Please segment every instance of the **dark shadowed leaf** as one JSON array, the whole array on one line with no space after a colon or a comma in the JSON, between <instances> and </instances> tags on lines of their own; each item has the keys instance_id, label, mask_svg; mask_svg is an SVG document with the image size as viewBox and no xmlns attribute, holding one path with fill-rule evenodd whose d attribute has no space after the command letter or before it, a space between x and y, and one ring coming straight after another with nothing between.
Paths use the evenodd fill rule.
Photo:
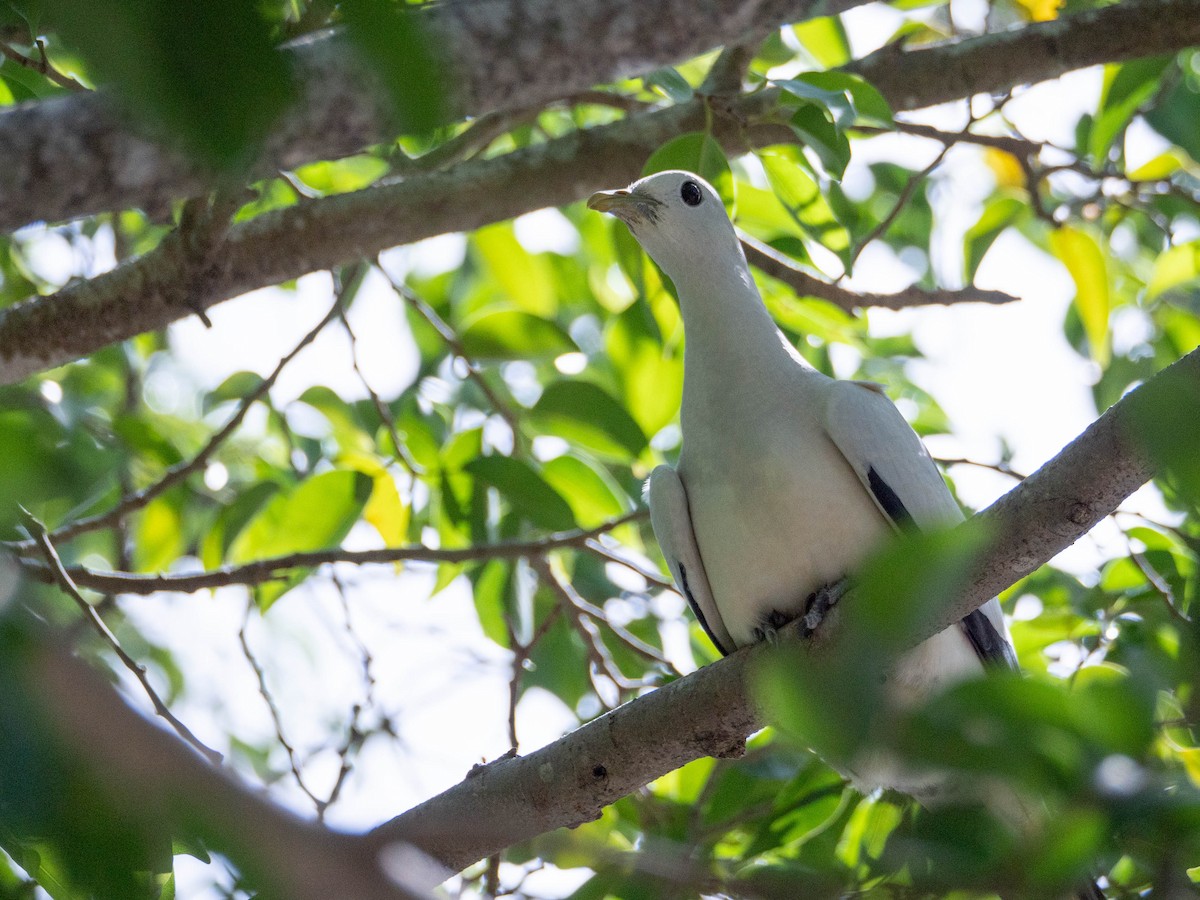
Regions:
<instances>
[{"instance_id":1,"label":"dark shadowed leaf","mask_svg":"<svg viewBox=\"0 0 1200 900\"><path fill-rule=\"evenodd\" d=\"M528 462L510 457L493 455L475 460L463 467L467 472L494 488L506 499L518 515L543 528L553 531L569 530L576 525L570 505L541 476Z\"/></svg>"},{"instance_id":2,"label":"dark shadowed leaf","mask_svg":"<svg viewBox=\"0 0 1200 900\"><path fill-rule=\"evenodd\" d=\"M480 359L541 359L558 355L578 349L567 333L553 321L523 311L504 309L484 312L470 319L465 323L460 336L465 350L469 356Z\"/></svg>"},{"instance_id":3,"label":"dark shadowed leaf","mask_svg":"<svg viewBox=\"0 0 1200 900\"><path fill-rule=\"evenodd\" d=\"M288 65L273 45L267 24L254 5L237 0L211 0L182 7L150 0L132 0L95 4L80 0L46 0L46 13L52 13L65 41L77 49L91 65L100 81L112 84L131 111L157 132L174 136L200 161L223 169L248 162L254 149L292 94Z\"/></svg>"},{"instance_id":4,"label":"dark shadowed leaf","mask_svg":"<svg viewBox=\"0 0 1200 900\"><path fill-rule=\"evenodd\" d=\"M393 0L344 0L340 6L349 36L383 83L392 100L398 127L411 132L426 132L445 119L447 86L445 82L445 69L436 65L437 49L431 45L418 8Z\"/></svg>"}]
</instances>

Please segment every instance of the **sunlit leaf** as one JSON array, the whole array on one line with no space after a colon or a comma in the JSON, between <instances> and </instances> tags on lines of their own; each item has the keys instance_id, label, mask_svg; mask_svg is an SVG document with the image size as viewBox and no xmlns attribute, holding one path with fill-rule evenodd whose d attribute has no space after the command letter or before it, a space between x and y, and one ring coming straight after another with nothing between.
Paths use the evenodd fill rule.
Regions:
<instances>
[{"instance_id":1,"label":"sunlit leaf","mask_svg":"<svg viewBox=\"0 0 1200 900\"><path fill-rule=\"evenodd\" d=\"M622 405L600 386L586 381L557 381L547 386L532 411L533 420L561 436L604 454L620 457L638 457L646 445L647 439L638 423Z\"/></svg>"},{"instance_id":2,"label":"sunlit leaf","mask_svg":"<svg viewBox=\"0 0 1200 900\"><path fill-rule=\"evenodd\" d=\"M1063 262L1075 283L1076 291L1074 303L1083 325L1092 356L1103 365L1109 358L1109 340L1110 286L1105 254L1096 241L1089 233L1069 226L1063 226L1050 233L1050 245L1055 255Z\"/></svg>"},{"instance_id":3,"label":"sunlit leaf","mask_svg":"<svg viewBox=\"0 0 1200 900\"><path fill-rule=\"evenodd\" d=\"M1180 290L1194 291L1200 278L1200 241L1192 241L1169 249L1157 257L1146 290L1146 301L1151 301Z\"/></svg>"},{"instance_id":4,"label":"sunlit leaf","mask_svg":"<svg viewBox=\"0 0 1200 900\"><path fill-rule=\"evenodd\" d=\"M980 264L989 249L1002 232L1016 222L1029 209L1020 199L1010 196L1001 196L988 201L978 221L968 229L964 237L964 257L965 279L967 283L972 283Z\"/></svg>"},{"instance_id":5,"label":"sunlit leaf","mask_svg":"<svg viewBox=\"0 0 1200 900\"><path fill-rule=\"evenodd\" d=\"M341 470L314 475L290 490L277 494L262 507L233 541L227 557L234 563L335 547L343 540L359 517L373 489L373 479L361 472ZM260 587L260 606L265 609L287 588L277 584Z\"/></svg>"},{"instance_id":6,"label":"sunlit leaf","mask_svg":"<svg viewBox=\"0 0 1200 900\"><path fill-rule=\"evenodd\" d=\"M1104 88L1098 113L1092 127L1088 150L1097 164L1103 164L1113 143L1129 122L1139 107L1152 96L1159 86L1162 73L1170 61L1170 57L1152 57L1106 67Z\"/></svg>"},{"instance_id":7,"label":"sunlit leaf","mask_svg":"<svg viewBox=\"0 0 1200 900\"><path fill-rule=\"evenodd\" d=\"M603 471L574 456L562 455L545 463L542 468L542 474L547 483L566 499L573 511L575 520L581 527L588 528L596 526L627 511L629 507L628 501L623 502L619 495L619 489Z\"/></svg>"},{"instance_id":8,"label":"sunlit leaf","mask_svg":"<svg viewBox=\"0 0 1200 900\"><path fill-rule=\"evenodd\" d=\"M844 25L839 16L823 16L793 25L792 30L797 40L812 57L825 68L835 68L849 62L851 58L851 51Z\"/></svg>"},{"instance_id":9,"label":"sunlit leaf","mask_svg":"<svg viewBox=\"0 0 1200 900\"><path fill-rule=\"evenodd\" d=\"M543 258L530 254L518 241L510 223L498 223L477 230L471 237L471 245L479 255L502 292L515 306L531 314L545 318L554 316L558 303L551 270Z\"/></svg>"},{"instance_id":10,"label":"sunlit leaf","mask_svg":"<svg viewBox=\"0 0 1200 900\"><path fill-rule=\"evenodd\" d=\"M758 152L759 156L775 194L803 231L840 257L845 263L849 263L850 238L846 229L837 219L822 193L819 186L803 169L796 157L799 152L795 147L781 146Z\"/></svg>"}]
</instances>

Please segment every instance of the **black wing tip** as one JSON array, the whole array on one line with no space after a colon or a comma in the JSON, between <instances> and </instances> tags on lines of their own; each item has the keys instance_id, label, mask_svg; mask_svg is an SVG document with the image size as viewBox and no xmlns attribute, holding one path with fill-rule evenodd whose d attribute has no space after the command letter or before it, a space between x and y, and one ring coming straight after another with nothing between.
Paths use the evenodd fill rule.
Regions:
<instances>
[{"instance_id":1,"label":"black wing tip","mask_svg":"<svg viewBox=\"0 0 1200 900\"><path fill-rule=\"evenodd\" d=\"M717 637L707 621L703 611L694 598L688 581L686 568L682 562L678 562L681 589L698 622L722 656L729 656L731 651L725 648Z\"/></svg>"},{"instance_id":2,"label":"black wing tip","mask_svg":"<svg viewBox=\"0 0 1200 900\"><path fill-rule=\"evenodd\" d=\"M904 529L914 528L914 522L912 516L897 494L878 473L873 466L868 468L867 477L869 487L877 502L891 521L897 526Z\"/></svg>"},{"instance_id":3,"label":"black wing tip","mask_svg":"<svg viewBox=\"0 0 1200 900\"><path fill-rule=\"evenodd\" d=\"M1018 663L1012 646L1001 634L984 612L979 608L960 620L960 627L983 664L1018 672Z\"/></svg>"}]
</instances>

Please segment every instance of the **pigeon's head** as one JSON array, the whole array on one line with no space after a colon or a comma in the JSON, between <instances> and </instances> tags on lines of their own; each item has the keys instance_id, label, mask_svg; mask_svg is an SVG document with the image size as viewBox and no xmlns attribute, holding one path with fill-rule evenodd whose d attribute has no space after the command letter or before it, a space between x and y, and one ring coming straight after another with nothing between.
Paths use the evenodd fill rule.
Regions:
<instances>
[{"instance_id":1,"label":"pigeon's head","mask_svg":"<svg viewBox=\"0 0 1200 900\"><path fill-rule=\"evenodd\" d=\"M743 258L739 242L721 199L712 186L699 176L687 171L674 170L654 174L635 182L626 189L594 193L587 202L590 209L610 213L624 221L647 253L678 286L681 279L705 277L705 271L714 266L726 267Z\"/></svg>"}]
</instances>

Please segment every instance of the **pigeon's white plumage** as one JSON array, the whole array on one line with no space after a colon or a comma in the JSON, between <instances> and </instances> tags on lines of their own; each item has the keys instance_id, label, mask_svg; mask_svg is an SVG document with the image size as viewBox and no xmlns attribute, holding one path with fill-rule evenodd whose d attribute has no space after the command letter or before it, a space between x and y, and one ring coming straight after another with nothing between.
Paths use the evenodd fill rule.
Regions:
<instances>
[{"instance_id":1,"label":"pigeon's white plumage","mask_svg":"<svg viewBox=\"0 0 1200 900\"><path fill-rule=\"evenodd\" d=\"M647 485L653 528L676 581L717 647L726 653L757 640L803 612L810 595L850 573L896 528L942 526L962 520L961 512L921 442L878 385L833 380L809 367L777 328L763 304L722 201L711 186L692 173L673 171L652 175L623 190L593 195L588 205L620 217L678 290L686 334L685 376L681 416L683 444L677 469L659 466ZM998 602L994 599L969 618L926 641L903 657L889 683L892 702L903 706L961 678L981 673L983 661L1013 665L1013 654ZM884 757L870 754L843 765L862 789L890 786L929 800L938 787L932 775L900 771Z\"/></svg>"}]
</instances>

